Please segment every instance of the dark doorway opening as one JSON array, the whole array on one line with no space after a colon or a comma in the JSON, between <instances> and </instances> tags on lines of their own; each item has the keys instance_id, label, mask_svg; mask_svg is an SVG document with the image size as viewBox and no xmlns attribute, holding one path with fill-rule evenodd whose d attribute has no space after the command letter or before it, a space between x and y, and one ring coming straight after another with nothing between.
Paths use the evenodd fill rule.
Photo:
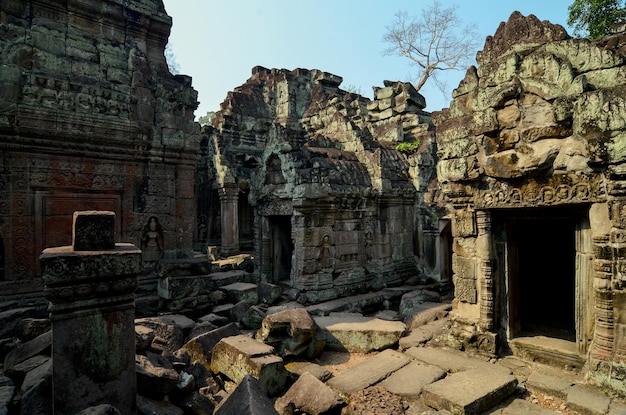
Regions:
<instances>
[{"instance_id":1,"label":"dark doorway opening","mask_svg":"<svg viewBox=\"0 0 626 415\"><path fill-rule=\"evenodd\" d=\"M270 244L271 251L272 271L271 275L274 282L277 282L290 279L292 263L292 256L294 247L291 235L291 216L269 216L270 232L271 241Z\"/></svg>"},{"instance_id":2,"label":"dark doorway opening","mask_svg":"<svg viewBox=\"0 0 626 415\"><path fill-rule=\"evenodd\" d=\"M576 341L576 325L575 318L576 302L575 298L576 280L576 225L581 218L574 209L539 209L508 216L505 220L508 255L509 326L512 336L527 336L540 335L572 341Z\"/></svg>"}]
</instances>

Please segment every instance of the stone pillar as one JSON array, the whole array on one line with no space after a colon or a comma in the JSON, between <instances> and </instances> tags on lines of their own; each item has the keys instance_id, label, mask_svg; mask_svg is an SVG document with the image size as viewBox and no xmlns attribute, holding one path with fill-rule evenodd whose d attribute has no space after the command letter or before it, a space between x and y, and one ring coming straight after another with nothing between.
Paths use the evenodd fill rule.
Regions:
<instances>
[{"instance_id":1,"label":"stone pillar","mask_svg":"<svg viewBox=\"0 0 626 415\"><path fill-rule=\"evenodd\" d=\"M227 184L220 190L221 218L221 254L224 256L234 255L239 253L239 235L238 212L238 206L239 192L238 187L234 184Z\"/></svg>"},{"instance_id":2,"label":"stone pillar","mask_svg":"<svg viewBox=\"0 0 626 415\"><path fill-rule=\"evenodd\" d=\"M72 245L45 249L40 257L42 272L46 295L50 302L50 313L53 329L53 342L52 346L54 411L55 415L72 415L86 408L104 403L108 403L116 407L122 415L136 414L136 390L134 324L134 292L137 285L137 276L142 271L141 251L132 244L115 243L115 214L111 212L74 212Z\"/></svg>"},{"instance_id":3,"label":"stone pillar","mask_svg":"<svg viewBox=\"0 0 626 415\"><path fill-rule=\"evenodd\" d=\"M480 318L479 325L484 330L493 330L494 326L494 285L493 276L494 272L493 267L492 237L491 226L491 214L487 211L476 211L477 229L478 233L476 245L477 250L476 254L478 261L478 267L479 279L481 286L480 311Z\"/></svg>"},{"instance_id":4,"label":"stone pillar","mask_svg":"<svg viewBox=\"0 0 626 415\"><path fill-rule=\"evenodd\" d=\"M595 292L595 312L596 316L593 346L591 356L596 359L605 361L609 361L613 355L614 347L614 337L615 315L613 300L613 292L611 283L613 272L612 250L609 243L609 236L607 235L593 237L593 244L595 257L594 264L594 270L595 272L593 285Z\"/></svg>"}]
</instances>

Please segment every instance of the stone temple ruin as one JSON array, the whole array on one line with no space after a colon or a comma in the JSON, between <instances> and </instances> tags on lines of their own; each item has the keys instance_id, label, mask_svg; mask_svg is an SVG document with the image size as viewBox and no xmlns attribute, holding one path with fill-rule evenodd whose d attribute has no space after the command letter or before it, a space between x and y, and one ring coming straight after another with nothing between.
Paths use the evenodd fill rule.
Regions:
<instances>
[{"instance_id":1,"label":"stone temple ruin","mask_svg":"<svg viewBox=\"0 0 626 415\"><path fill-rule=\"evenodd\" d=\"M196 317L223 308L223 285L235 283L247 291L230 312L244 304L246 316L263 317L264 309L253 304L261 285L301 305L309 306L345 297L422 283L454 294L445 340L452 346L493 358L508 354L583 371L596 379L626 379L626 35L622 32L595 41L571 38L562 27L514 12L486 42L446 109L432 114L425 112L426 100L409 83L386 81L374 90L374 100L341 89L341 77L318 70L253 68L251 78L227 95L210 126L201 128L193 121L197 95L189 77L170 74L163 54L172 23L160 0L86 2L29 0L0 3L0 135L0 357L18 349L12 335L22 317L47 317L48 298L65 305L53 307L57 322L89 308L79 301L96 298L99 306L115 308L107 296L124 302L124 321L132 319L132 291L137 287L134 308L143 328L136 332L136 348L158 324L149 317L186 313ZM97 298L97 284L80 282L93 268L74 270L77 283L72 294L63 295L63 271L49 265L49 253L73 243L72 220L76 211L106 211L117 238L140 249L141 263L127 274L138 279ZM246 269L218 275L211 273L225 262L245 261ZM180 332L159 350L169 357L184 346ZM220 328L223 337L241 334L232 322ZM191 354L208 345L196 339L185 344ZM242 336L219 346L225 348L249 341ZM125 379L132 379L132 361L125 369ZM129 396L127 406L132 414L135 401ZM110 326L125 332L119 320Z\"/></svg>"}]
</instances>

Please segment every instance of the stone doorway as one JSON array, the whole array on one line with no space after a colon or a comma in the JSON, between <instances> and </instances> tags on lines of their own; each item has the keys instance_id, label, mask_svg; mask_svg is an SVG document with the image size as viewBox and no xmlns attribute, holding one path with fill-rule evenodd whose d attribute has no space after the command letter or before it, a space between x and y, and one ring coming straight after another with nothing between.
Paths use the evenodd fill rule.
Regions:
<instances>
[{"instance_id":1,"label":"stone doorway","mask_svg":"<svg viewBox=\"0 0 626 415\"><path fill-rule=\"evenodd\" d=\"M593 308L590 298L590 271L584 266L579 266L591 250L589 231L588 208L561 207L557 208L542 208L514 211L501 211L494 214L494 229L502 293L498 298L505 299L500 306L501 316L500 324L509 341L518 338L550 338L569 342L578 353L584 353L591 337L589 310Z\"/></svg>"},{"instance_id":2,"label":"stone doorway","mask_svg":"<svg viewBox=\"0 0 626 415\"><path fill-rule=\"evenodd\" d=\"M291 216L269 216L268 219L270 229L271 269L271 277L273 282L290 281L292 262L292 255L294 250L294 246L291 234Z\"/></svg>"}]
</instances>

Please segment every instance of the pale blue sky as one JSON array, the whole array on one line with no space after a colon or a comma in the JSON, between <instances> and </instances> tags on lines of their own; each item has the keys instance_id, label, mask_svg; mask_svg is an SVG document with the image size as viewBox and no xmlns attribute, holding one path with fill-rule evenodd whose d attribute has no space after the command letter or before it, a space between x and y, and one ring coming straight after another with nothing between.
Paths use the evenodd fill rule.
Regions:
<instances>
[{"instance_id":1,"label":"pale blue sky","mask_svg":"<svg viewBox=\"0 0 626 415\"><path fill-rule=\"evenodd\" d=\"M318 69L343 77L342 87L355 86L365 96L372 98L372 86L383 86L383 80L408 81L414 72L407 58L382 55L387 46L382 39L386 29L393 21L395 13L403 9L418 16L431 0L319 0L306 2L294 0L164 0L166 10L173 20L170 42L181 72L192 77L194 88L198 91L200 104L195 117L217 110L229 91L242 84L248 79L254 66L291 69L299 68ZM494 34L500 22L507 20L513 11L518 10L524 15L533 14L540 19L563 25L571 35L571 29L566 26L567 9L573 0L482 0L464 1L440 0L441 6L459 5L458 14L466 23L476 23L480 36L481 50L486 36ZM420 91L427 99L427 110L432 111L449 106L450 96L445 96L433 85L428 84ZM465 71L448 72L448 86L451 91L464 76Z\"/></svg>"}]
</instances>

